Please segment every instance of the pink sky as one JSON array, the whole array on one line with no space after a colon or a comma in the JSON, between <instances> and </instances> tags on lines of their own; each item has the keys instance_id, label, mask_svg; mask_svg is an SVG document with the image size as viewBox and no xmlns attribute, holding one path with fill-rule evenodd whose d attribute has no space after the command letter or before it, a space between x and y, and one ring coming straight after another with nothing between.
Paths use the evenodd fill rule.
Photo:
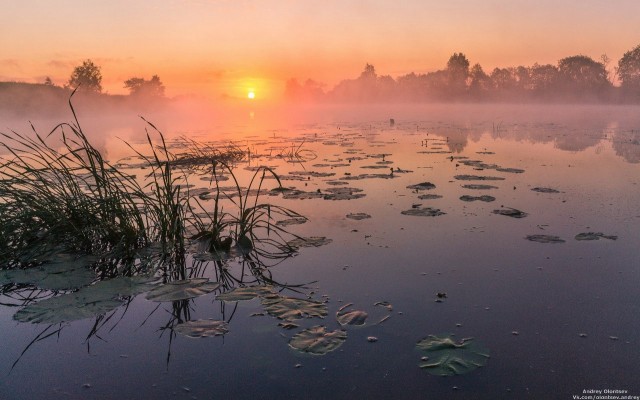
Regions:
<instances>
[{"instance_id":1,"label":"pink sky","mask_svg":"<svg viewBox=\"0 0 640 400\"><path fill-rule=\"evenodd\" d=\"M22 0L5 2L0 13L0 81L42 82L47 75L59 86L67 82L73 67L90 58L102 68L104 90L114 94L126 93L122 82L134 76L148 78L157 73L166 86L168 95L195 94L216 98L221 96L244 97L249 89L254 89L258 98L274 98L280 96L287 78L313 78L332 87L341 79L358 76L367 62L375 65L378 73L396 76L412 72L426 72L444 68L448 57L455 52L464 52L472 63L479 62L488 73L495 67L555 63L562 57L583 54L598 60L605 52L612 60L611 69L623 54L640 43L640 0L535 1L513 0L444 1L428 0L383 1L379 0L138 0Z\"/></svg>"}]
</instances>

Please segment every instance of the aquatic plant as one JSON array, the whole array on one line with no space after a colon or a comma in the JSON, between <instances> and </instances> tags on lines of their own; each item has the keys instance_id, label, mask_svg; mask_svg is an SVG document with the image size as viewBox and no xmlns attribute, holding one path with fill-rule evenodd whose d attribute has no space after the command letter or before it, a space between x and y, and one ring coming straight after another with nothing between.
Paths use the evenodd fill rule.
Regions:
<instances>
[{"instance_id":1,"label":"aquatic plant","mask_svg":"<svg viewBox=\"0 0 640 400\"><path fill-rule=\"evenodd\" d=\"M1 133L3 140L0 145L10 154L0 167L0 261L3 267L29 266L34 260L41 261L43 256L52 252L66 251L74 253L95 254L116 253L145 246L150 240L147 230L147 215L139 209L144 206L143 192L134 177L120 171L104 160L99 151L93 147L85 135L70 102L75 122L59 124L47 136L41 136L32 126L34 138L12 131L12 135ZM57 145L49 142L58 137Z\"/></svg>"},{"instance_id":2,"label":"aquatic plant","mask_svg":"<svg viewBox=\"0 0 640 400\"><path fill-rule=\"evenodd\" d=\"M431 374L441 376L449 376L465 374L485 365L489 357L489 351L478 342L472 338L466 338L456 342L451 335L444 335L440 336L430 335L416 343L417 348L424 351L429 356L425 356L419 366Z\"/></svg>"}]
</instances>

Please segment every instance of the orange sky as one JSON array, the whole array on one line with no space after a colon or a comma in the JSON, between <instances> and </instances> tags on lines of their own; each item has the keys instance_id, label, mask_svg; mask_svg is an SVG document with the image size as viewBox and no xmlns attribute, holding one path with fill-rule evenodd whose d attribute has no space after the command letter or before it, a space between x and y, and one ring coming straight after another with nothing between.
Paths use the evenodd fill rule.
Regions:
<instances>
[{"instance_id":1,"label":"orange sky","mask_svg":"<svg viewBox=\"0 0 640 400\"><path fill-rule=\"evenodd\" d=\"M221 96L242 97L252 88L258 98L273 98L281 95L286 79L293 77L303 80L310 77L333 87L340 79L357 77L367 62L373 64L379 74L398 75L442 69L452 52L464 52L472 63L479 62L487 72L496 67L553 63L566 56L584 54L596 59L605 53L616 63L623 53L640 44L640 0L584 0L579 2L563 0L487 0L467 1L413 0L393 1L371 0L78 0L22 0L5 2L0 13L0 81L42 82L47 75L59 86L67 81L74 67L89 58L102 68L104 90L114 94L126 93L122 82L134 76L148 79L156 73L166 86L168 95L194 94L217 98Z\"/></svg>"}]
</instances>

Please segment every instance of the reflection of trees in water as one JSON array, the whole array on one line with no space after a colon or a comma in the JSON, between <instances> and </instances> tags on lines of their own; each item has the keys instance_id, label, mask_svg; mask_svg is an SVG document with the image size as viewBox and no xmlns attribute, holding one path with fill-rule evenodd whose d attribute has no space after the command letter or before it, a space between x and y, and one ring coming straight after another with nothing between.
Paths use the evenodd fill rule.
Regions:
<instances>
[{"instance_id":1,"label":"reflection of trees in water","mask_svg":"<svg viewBox=\"0 0 640 400\"><path fill-rule=\"evenodd\" d=\"M613 137L612 142L612 146L616 153L616 155L623 157L628 163L640 163L640 130L632 130L630 131L618 131Z\"/></svg>"}]
</instances>

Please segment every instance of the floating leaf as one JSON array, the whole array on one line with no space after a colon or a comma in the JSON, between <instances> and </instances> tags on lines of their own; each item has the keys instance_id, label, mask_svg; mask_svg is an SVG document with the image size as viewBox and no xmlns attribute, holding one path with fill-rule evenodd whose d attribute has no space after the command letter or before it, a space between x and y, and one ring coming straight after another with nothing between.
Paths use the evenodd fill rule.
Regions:
<instances>
[{"instance_id":1,"label":"floating leaf","mask_svg":"<svg viewBox=\"0 0 640 400\"><path fill-rule=\"evenodd\" d=\"M267 286L252 286L250 287L242 287L236 288L228 292L217 295L216 299L229 302L232 301L237 301L250 300L256 297L266 295L273 294L271 287Z\"/></svg>"},{"instance_id":2,"label":"floating leaf","mask_svg":"<svg viewBox=\"0 0 640 400\"><path fill-rule=\"evenodd\" d=\"M182 300L193 298L209 293L219 288L220 284L217 282L211 282L206 278L194 278L192 279L182 280L171 282L158 286L149 292L146 297L149 300L159 302Z\"/></svg>"},{"instance_id":3,"label":"floating leaf","mask_svg":"<svg viewBox=\"0 0 640 400\"><path fill-rule=\"evenodd\" d=\"M529 215L525 212L518 210L514 208L501 208L503 209L498 209L491 211L495 214L507 216L514 218L523 218Z\"/></svg>"},{"instance_id":4,"label":"floating leaf","mask_svg":"<svg viewBox=\"0 0 640 400\"><path fill-rule=\"evenodd\" d=\"M340 325L344 326L347 325L351 325L360 326L365 324L368 314L364 311L357 310L353 310L347 311L341 310L336 313L336 318Z\"/></svg>"},{"instance_id":5,"label":"floating leaf","mask_svg":"<svg viewBox=\"0 0 640 400\"><path fill-rule=\"evenodd\" d=\"M442 195L432 194L424 194L418 196L418 199L423 200L427 200L438 199L443 197Z\"/></svg>"},{"instance_id":6,"label":"floating leaf","mask_svg":"<svg viewBox=\"0 0 640 400\"><path fill-rule=\"evenodd\" d=\"M550 235L536 234L534 235L530 235L526 236L526 239L530 241L541 243L563 243L566 241L556 236Z\"/></svg>"},{"instance_id":7,"label":"floating leaf","mask_svg":"<svg viewBox=\"0 0 640 400\"><path fill-rule=\"evenodd\" d=\"M88 267L97 260L95 257L89 256L76 257L68 254L59 254L52 259L38 266L27 269L19 269L0 271L0 284L6 284L10 283L21 284L31 284L42 289L51 290L67 290L80 288L91 284L96 277L95 273Z\"/></svg>"},{"instance_id":8,"label":"floating leaf","mask_svg":"<svg viewBox=\"0 0 640 400\"><path fill-rule=\"evenodd\" d=\"M195 320L182 323L175 326L174 331L182 335L195 338L217 336L223 335L228 333L228 326L227 322L208 319L204 319L202 320Z\"/></svg>"},{"instance_id":9,"label":"floating leaf","mask_svg":"<svg viewBox=\"0 0 640 400\"><path fill-rule=\"evenodd\" d=\"M506 178L502 177L487 176L469 175L457 175L453 177L457 180L503 180Z\"/></svg>"},{"instance_id":10,"label":"floating leaf","mask_svg":"<svg viewBox=\"0 0 640 400\"><path fill-rule=\"evenodd\" d=\"M86 299L78 298L75 293L71 293L43 300L25 307L14 314L13 318L18 321L24 322L54 324L93 317L103 314L116 308L123 304L123 300L113 299L103 299L87 302Z\"/></svg>"},{"instance_id":11,"label":"floating leaf","mask_svg":"<svg viewBox=\"0 0 640 400\"><path fill-rule=\"evenodd\" d=\"M525 172L525 170L516 168L496 168L496 170L500 172L513 173L521 173Z\"/></svg>"},{"instance_id":12,"label":"floating leaf","mask_svg":"<svg viewBox=\"0 0 640 400\"><path fill-rule=\"evenodd\" d=\"M347 218L355 220L362 220L366 219L371 218L371 215L364 213L350 213L346 215L346 219Z\"/></svg>"},{"instance_id":13,"label":"floating leaf","mask_svg":"<svg viewBox=\"0 0 640 400\"><path fill-rule=\"evenodd\" d=\"M262 303L267 313L277 318L289 321L297 319L317 317L324 318L328 313L326 304L311 300L275 295L263 297Z\"/></svg>"},{"instance_id":14,"label":"floating leaf","mask_svg":"<svg viewBox=\"0 0 640 400\"><path fill-rule=\"evenodd\" d=\"M484 190L495 189L499 188L497 186L482 184L466 184L461 186L466 189L479 190Z\"/></svg>"},{"instance_id":15,"label":"floating leaf","mask_svg":"<svg viewBox=\"0 0 640 400\"><path fill-rule=\"evenodd\" d=\"M319 247L328 244L332 242L332 240L325 237L299 237L286 243L291 247L295 248L306 247Z\"/></svg>"},{"instance_id":16,"label":"floating leaf","mask_svg":"<svg viewBox=\"0 0 640 400\"><path fill-rule=\"evenodd\" d=\"M308 219L304 217L294 217L296 218L292 218L281 220L276 222L276 225L281 226L297 225L307 223Z\"/></svg>"},{"instance_id":17,"label":"floating leaf","mask_svg":"<svg viewBox=\"0 0 640 400\"><path fill-rule=\"evenodd\" d=\"M611 240L617 240L618 237L614 235L605 235L601 232L586 232L584 233L580 233L575 236L575 239L580 241L587 240L598 240L601 238L603 238Z\"/></svg>"},{"instance_id":18,"label":"floating leaf","mask_svg":"<svg viewBox=\"0 0 640 400\"><path fill-rule=\"evenodd\" d=\"M446 376L461 375L472 371L479 367L486 365L489 355L489 351L472 338L463 339L459 342L455 342L451 335L445 335L441 337L430 335L417 343L417 347L428 354L424 361L419 364L420 368L425 368L431 375Z\"/></svg>"},{"instance_id":19,"label":"floating leaf","mask_svg":"<svg viewBox=\"0 0 640 400\"><path fill-rule=\"evenodd\" d=\"M464 195L460 197L460 200L467 202L478 201L488 202L492 202L495 201L495 197L487 195L477 196Z\"/></svg>"},{"instance_id":20,"label":"floating leaf","mask_svg":"<svg viewBox=\"0 0 640 400\"><path fill-rule=\"evenodd\" d=\"M424 207L426 208L414 208L407 210L401 211L401 214L405 215L416 216L426 216L431 217L438 216L446 214L447 213L443 212L439 209L437 209L429 207Z\"/></svg>"},{"instance_id":21,"label":"floating leaf","mask_svg":"<svg viewBox=\"0 0 640 400\"><path fill-rule=\"evenodd\" d=\"M323 198L326 200L349 200L361 198L366 196L361 189L349 187L334 187L334 188L325 189L329 194L324 194Z\"/></svg>"},{"instance_id":22,"label":"floating leaf","mask_svg":"<svg viewBox=\"0 0 640 400\"><path fill-rule=\"evenodd\" d=\"M304 330L293 336L289 343L289 346L294 349L301 352L317 355L323 355L338 348L343 344L347 337L347 332L342 330L338 330L330 332L326 331L325 327L321 326L315 326L308 329Z\"/></svg>"},{"instance_id":23,"label":"floating leaf","mask_svg":"<svg viewBox=\"0 0 640 400\"><path fill-rule=\"evenodd\" d=\"M119 277L102 281L93 285L85 287L75 292L43 300L25 307L14 314L13 318L18 321L24 322L52 324L88 318L103 314L116 308L125 303L121 298L132 296L147 291L152 287L152 279L144 277Z\"/></svg>"},{"instance_id":24,"label":"floating leaf","mask_svg":"<svg viewBox=\"0 0 640 400\"><path fill-rule=\"evenodd\" d=\"M559 193L561 192L557 190L552 188L540 187L535 187L530 190L541 193Z\"/></svg>"},{"instance_id":25,"label":"floating leaf","mask_svg":"<svg viewBox=\"0 0 640 400\"><path fill-rule=\"evenodd\" d=\"M433 189L437 186L436 185L430 182L424 182L420 183L406 186L408 189L419 190L429 190Z\"/></svg>"}]
</instances>

